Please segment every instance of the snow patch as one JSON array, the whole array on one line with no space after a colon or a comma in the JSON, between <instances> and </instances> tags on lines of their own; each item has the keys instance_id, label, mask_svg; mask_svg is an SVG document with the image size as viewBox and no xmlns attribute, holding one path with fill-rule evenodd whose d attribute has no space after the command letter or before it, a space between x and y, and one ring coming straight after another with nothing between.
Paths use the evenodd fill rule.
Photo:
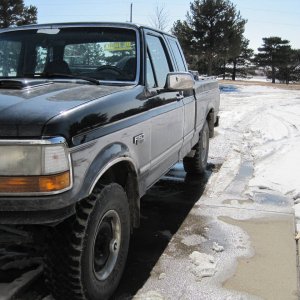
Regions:
<instances>
[{"instance_id":1,"label":"snow patch","mask_svg":"<svg viewBox=\"0 0 300 300\"><path fill-rule=\"evenodd\" d=\"M214 250L216 252L223 252L224 251L224 247L220 245L216 242L214 242L213 245L212 250Z\"/></svg>"},{"instance_id":2,"label":"snow patch","mask_svg":"<svg viewBox=\"0 0 300 300\"><path fill-rule=\"evenodd\" d=\"M161 273L158 278L159 280L163 280L166 276L166 273Z\"/></svg>"},{"instance_id":3,"label":"snow patch","mask_svg":"<svg viewBox=\"0 0 300 300\"><path fill-rule=\"evenodd\" d=\"M289 191L294 191L294 194L298 194L300 190L299 184L300 172L300 157L299 153L300 145L300 140L291 144L289 144L281 151L276 152L271 156L267 158L262 161L256 162L255 167L254 178L250 182L249 186L266 186L273 190L278 191L285 195L291 192Z\"/></svg>"},{"instance_id":4,"label":"snow patch","mask_svg":"<svg viewBox=\"0 0 300 300\"><path fill-rule=\"evenodd\" d=\"M189 256L194 266L190 269L195 276L197 280L197 281L201 281L202 278L207 277L212 277L216 272L216 263L214 257L210 255L196 251L195 251Z\"/></svg>"},{"instance_id":5,"label":"snow patch","mask_svg":"<svg viewBox=\"0 0 300 300\"><path fill-rule=\"evenodd\" d=\"M164 300L164 298L161 294L156 291L149 291L143 294L137 295L132 299L137 300Z\"/></svg>"},{"instance_id":6,"label":"snow patch","mask_svg":"<svg viewBox=\"0 0 300 300\"><path fill-rule=\"evenodd\" d=\"M200 244L206 241L207 239L204 237L200 235L192 234L194 235L190 235L182 239L181 242L182 243L187 246L195 246Z\"/></svg>"},{"instance_id":7,"label":"snow patch","mask_svg":"<svg viewBox=\"0 0 300 300\"><path fill-rule=\"evenodd\" d=\"M280 140L289 136L289 131L287 127L284 122L280 122L278 118L273 115L272 115L265 112L264 113L258 114L253 120L250 126L250 130L254 136L254 140L260 144L267 143L265 142L272 141L276 141Z\"/></svg>"}]
</instances>

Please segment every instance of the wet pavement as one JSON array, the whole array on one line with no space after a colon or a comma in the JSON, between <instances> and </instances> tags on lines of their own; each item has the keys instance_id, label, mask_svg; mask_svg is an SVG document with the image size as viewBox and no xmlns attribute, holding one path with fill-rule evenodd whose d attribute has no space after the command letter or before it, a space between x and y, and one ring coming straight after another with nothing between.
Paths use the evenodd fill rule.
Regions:
<instances>
[{"instance_id":1,"label":"wet pavement","mask_svg":"<svg viewBox=\"0 0 300 300\"><path fill-rule=\"evenodd\" d=\"M276 299L280 300L299 299L294 215L291 200L264 189L251 195L244 192L253 171L250 163L246 161L241 163L242 159L236 154L230 155L219 171L213 174L209 179L204 192L194 205L177 232L172 238L166 249L152 270L150 277L134 298L136 300L181 299L187 300L192 299ZM233 172L234 162L229 160L238 160L237 169Z\"/></svg>"},{"instance_id":2,"label":"wet pavement","mask_svg":"<svg viewBox=\"0 0 300 300\"><path fill-rule=\"evenodd\" d=\"M153 186L141 200L141 213L142 215L140 228L136 230L132 236L127 266L119 287L113 299L131 299L150 277L153 268L165 250L173 236L174 236L186 218L196 202L201 197L207 181L213 172L217 172L221 164L209 164L205 177L188 177L184 171L182 163L178 163L174 168L155 185Z\"/></svg>"}]
</instances>

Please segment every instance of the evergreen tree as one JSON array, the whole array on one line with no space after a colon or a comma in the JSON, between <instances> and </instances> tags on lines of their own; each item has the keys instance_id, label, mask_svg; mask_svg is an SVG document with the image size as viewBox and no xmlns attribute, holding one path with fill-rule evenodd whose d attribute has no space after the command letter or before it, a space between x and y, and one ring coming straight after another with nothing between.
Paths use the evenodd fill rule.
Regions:
<instances>
[{"instance_id":1,"label":"evergreen tree","mask_svg":"<svg viewBox=\"0 0 300 300\"><path fill-rule=\"evenodd\" d=\"M200 61L197 65L204 64L207 74L211 75L216 68L222 63L226 64L227 60L232 57L239 55L241 41L243 36L244 28L246 21L241 16L234 5L228 0L195 0L190 6L190 13L187 14L187 20L183 22L178 20L174 25L172 31L180 40L185 51L190 51L193 56L199 56Z\"/></svg>"},{"instance_id":2,"label":"evergreen tree","mask_svg":"<svg viewBox=\"0 0 300 300\"><path fill-rule=\"evenodd\" d=\"M232 65L232 80L236 79L237 72L239 72L241 76L246 75L251 62L251 58L253 57L254 53L253 49L249 49L249 40L244 38L243 37L240 47L239 51L237 52L238 56L233 56L229 61Z\"/></svg>"},{"instance_id":3,"label":"evergreen tree","mask_svg":"<svg viewBox=\"0 0 300 300\"><path fill-rule=\"evenodd\" d=\"M191 41L193 37L193 30L191 29L186 21L182 21L178 20L173 24L173 28L171 29L172 33L172 34L176 35L183 50L188 64L190 69L197 69L198 71L197 64L197 59L199 55L195 54L191 47Z\"/></svg>"},{"instance_id":4,"label":"evergreen tree","mask_svg":"<svg viewBox=\"0 0 300 300\"><path fill-rule=\"evenodd\" d=\"M31 6L31 5L28 7L24 5L24 1L22 0L0 0L0 28L6 28L10 26L15 25L19 26L20 25L33 24L37 22L37 9L35 6Z\"/></svg>"},{"instance_id":5,"label":"evergreen tree","mask_svg":"<svg viewBox=\"0 0 300 300\"><path fill-rule=\"evenodd\" d=\"M286 60L279 67L277 72L276 73L276 79L281 80L279 81L287 84L291 81L299 81L300 79L300 49L297 50L293 49L285 49Z\"/></svg>"},{"instance_id":6,"label":"evergreen tree","mask_svg":"<svg viewBox=\"0 0 300 300\"><path fill-rule=\"evenodd\" d=\"M283 66L284 66L289 59L291 48L288 40L284 40L279 37L270 37L268 38L263 38L263 43L262 47L258 48L259 53L255 56L255 61L259 66L268 67L271 69L271 73L272 83L275 83L276 75L276 71Z\"/></svg>"}]
</instances>

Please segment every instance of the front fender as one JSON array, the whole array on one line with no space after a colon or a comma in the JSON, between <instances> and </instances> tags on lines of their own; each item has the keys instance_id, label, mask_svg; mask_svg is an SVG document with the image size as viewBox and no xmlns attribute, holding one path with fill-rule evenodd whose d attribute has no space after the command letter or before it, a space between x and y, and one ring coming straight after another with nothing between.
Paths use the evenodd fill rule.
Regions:
<instances>
[{"instance_id":1,"label":"front fender","mask_svg":"<svg viewBox=\"0 0 300 300\"><path fill-rule=\"evenodd\" d=\"M117 163L123 161L128 161L132 165L137 175L137 169L136 165L134 161L130 156L128 147L125 144L116 142L118 143L113 143L106 146L97 154L86 171L84 176L82 179L82 185L77 199L82 199L90 195L96 184L103 174L111 167Z\"/></svg>"}]
</instances>

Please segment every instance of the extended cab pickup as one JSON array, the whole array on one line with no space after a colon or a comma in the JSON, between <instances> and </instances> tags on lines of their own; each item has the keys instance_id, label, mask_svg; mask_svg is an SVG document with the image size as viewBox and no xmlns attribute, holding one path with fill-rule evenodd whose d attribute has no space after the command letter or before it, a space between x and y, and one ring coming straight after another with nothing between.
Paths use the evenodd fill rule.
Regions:
<instances>
[{"instance_id":1,"label":"extended cab pickup","mask_svg":"<svg viewBox=\"0 0 300 300\"><path fill-rule=\"evenodd\" d=\"M125 265L131 229L139 225L140 213L140 199L150 187L178 161L182 160L187 173L203 173L206 169L209 140L218 122L219 96L218 84L214 79L197 80L189 73L180 45L174 36L147 27L126 23L73 23L24 26L24 27L0 30L0 223L13 226L22 225L38 228L49 228L45 269L48 285L56 299L108 299L116 289Z\"/></svg>"}]
</instances>

